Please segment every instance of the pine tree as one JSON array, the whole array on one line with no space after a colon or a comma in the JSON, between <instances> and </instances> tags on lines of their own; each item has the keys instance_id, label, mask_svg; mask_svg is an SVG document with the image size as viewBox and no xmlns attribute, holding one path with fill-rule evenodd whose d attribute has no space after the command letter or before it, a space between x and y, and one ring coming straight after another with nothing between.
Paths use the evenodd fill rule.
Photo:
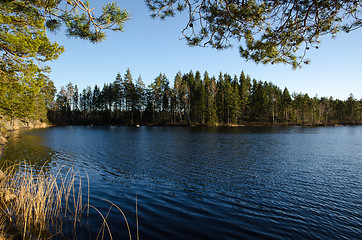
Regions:
<instances>
[{"instance_id":1,"label":"pine tree","mask_svg":"<svg viewBox=\"0 0 362 240\"><path fill-rule=\"evenodd\" d=\"M83 114L83 120L86 122L90 122L93 124L95 117L91 115L94 107L93 100L93 92L91 87L89 86L87 86L82 92L80 95L80 108Z\"/></svg>"},{"instance_id":2,"label":"pine tree","mask_svg":"<svg viewBox=\"0 0 362 240\"><path fill-rule=\"evenodd\" d=\"M44 104L44 99L40 99L43 95L43 88L47 88L49 68L46 64L46 62L57 59L64 50L57 42L52 43L48 38L46 34L47 29L51 31L58 29L64 23L67 31L67 35L89 40L92 42L98 42L105 38L104 29L121 31L124 22L128 19L128 15L126 11L122 10L114 3L106 4L102 9L100 17L96 16L88 3L80 0L68 1L64 3L61 1L35 1L13 0L13 1L0 1L0 51L1 55L0 60L0 113L8 115L12 118L17 117L39 117L36 111L45 107L38 104Z\"/></svg>"},{"instance_id":3,"label":"pine tree","mask_svg":"<svg viewBox=\"0 0 362 240\"><path fill-rule=\"evenodd\" d=\"M176 75L174 79L174 87L173 87L175 98L174 103L175 101L175 108L174 106L175 116L175 121L182 122L184 119L185 104L184 100L185 96L185 92L183 88L182 79L182 73L179 71Z\"/></svg>"},{"instance_id":4,"label":"pine tree","mask_svg":"<svg viewBox=\"0 0 362 240\"><path fill-rule=\"evenodd\" d=\"M143 114L146 98L145 88L145 84L143 82L141 75L140 75L136 82L135 89L135 107L140 115L140 119L139 120L141 124L143 120Z\"/></svg>"},{"instance_id":5,"label":"pine tree","mask_svg":"<svg viewBox=\"0 0 362 240\"><path fill-rule=\"evenodd\" d=\"M206 71L204 79L205 85L205 89L207 89L207 107L206 122L208 125L212 125L212 126L217 124L217 108L216 104L217 86L215 77L212 77L209 82L208 80L209 78L207 73Z\"/></svg>"},{"instance_id":6,"label":"pine tree","mask_svg":"<svg viewBox=\"0 0 362 240\"><path fill-rule=\"evenodd\" d=\"M268 121L274 124L277 123L277 122L279 118L279 105L281 100L280 100L282 93L280 89L275 85L270 82L265 84L267 93L267 97L268 101L267 106L267 117Z\"/></svg>"},{"instance_id":7,"label":"pine tree","mask_svg":"<svg viewBox=\"0 0 362 240\"><path fill-rule=\"evenodd\" d=\"M117 73L116 78L114 82L115 91L117 92L116 99L116 109L120 111L122 111L123 107L124 99L124 94L125 90L124 87L124 83L122 77L120 73Z\"/></svg>"},{"instance_id":8,"label":"pine tree","mask_svg":"<svg viewBox=\"0 0 362 240\"><path fill-rule=\"evenodd\" d=\"M290 118L290 109L292 100L290 95L288 89L285 87L281 97L281 107L283 114L283 119L285 122L289 122Z\"/></svg>"},{"instance_id":9,"label":"pine tree","mask_svg":"<svg viewBox=\"0 0 362 240\"><path fill-rule=\"evenodd\" d=\"M238 120L241 116L241 102L240 91L240 87L238 83L238 79L236 75L235 74L233 81L231 82L232 90L231 104L232 108L231 115L233 125L238 123Z\"/></svg>"},{"instance_id":10,"label":"pine tree","mask_svg":"<svg viewBox=\"0 0 362 240\"><path fill-rule=\"evenodd\" d=\"M244 73L244 71L243 70L239 78L240 91L239 89L240 97L240 102L241 108L240 106L241 114L241 121L247 121L249 118L249 110L251 91L251 79L249 75L246 77Z\"/></svg>"},{"instance_id":11,"label":"pine tree","mask_svg":"<svg viewBox=\"0 0 362 240\"><path fill-rule=\"evenodd\" d=\"M184 38L189 46L209 46L218 50L229 48L235 40L240 42L239 52L241 56L247 60L252 60L257 63L267 64L284 63L290 64L294 69L310 61L305 58L307 50L311 48L318 48L320 44L320 37L326 35L334 37L339 32L349 32L362 27L361 12L361 1L352 1L348 0L334 1L248 1L230 0L226 1L214 0L203 1L193 0L146 0L148 8L152 11L151 16L162 19L175 16L177 12L187 12L181 15L185 18L185 25L182 31Z\"/></svg>"},{"instance_id":12,"label":"pine tree","mask_svg":"<svg viewBox=\"0 0 362 240\"><path fill-rule=\"evenodd\" d=\"M222 123L225 124L227 120L225 114L225 108L226 110L225 103L225 83L224 78L222 73L220 72L217 83L216 106L217 111L218 123Z\"/></svg>"},{"instance_id":13,"label":"pine tree","mask_svg":"<svg viewBox=\"0 0 362 240\"><path fill-rule=\"evenodd\" d=\"M193 99L192 103L193 107L194 121L196 123L204 124L205 122L205 112L206 98L206 94L203 82L201 78L201 75L199 71L195 71L195 81L192 92Z\"/></svg>"},{"instance_id":14,"label":"pine tree","mask_svg":"<svg viewBox=\"0 0 362 240\"><path fill-rule=\"evenodd\" d=\"M128 121L130 121L133 125L133 115L135 107L134 105L135 93L135 89L134 87L132 75L130 69L128 68L123 78L123 85L125 100L125 110L128 115Z\"/></svg>"},{"instance_id":15,"label":"pine tree","mask_svg":"<svg viewBox=\"0 0 362 240\"><path fill-rule=\"evenodd\" d=\"M194 71L190 71L187 75L186 79L187 79L188 92L188 96L189 112L190 123L194 124L197 120L197 101L198 95L197 90L196 77L197 77L199 81L201 77L199 73L196 75L192 72Z\"/></svg>"},{"instance_id":16,"label":"pine tree","mask_svg":"<svg viewBox=\"0 0 362 240\"><path fill-rule=\"evenodd\" d=\"M76 111L80 110L79 109L79 90L77 85L75 85L74 88L73 103L73 109Z\"/></svg>"},{"instance_id":17,"label":"pine tree","mask_svg":"<svg viewBox=\"0 0 362 240\"><path fill-rule=\"evenodd\" d=\"M169 97L170 95L169 82L165 74L160 73L158 77L156 77L154 82L149 86L152 91L154 101L153 105L154 107L154 111L157 113L159 122L160 121L164 121L166 117L168 114L167 113L169 106Z\"/></svg>"},{"instance_id":18,"label":"pine tree","mask_svg":"<svg viewBox=\"0 0 362 240\"><path fill-rule=\"evenodd\" d=\"M345 117L346 123L353 124L357 123L359 118L358 104L356 99L355 99L353 94L351 93L347 99L346 102L346 108L345 113L346 111Z\"/></svg>"},{"instance_id":19,"label":"pine tree","mask_svg":"<svg viewBox=\"0 0 362 240\"><path fill-rule=\"evenodd\" d=\"M251 89L251 111L253 118L253 120L260 123L264 123L266 122L267 114L267 107L268 103L267 92L267 83L264 83L260 81L255 81L257 80L253 79L253 83Z\"/></svg>"},{"instance_id":20,"label":"pine tree","mask_svg":"<svg viewBox=\"0 0 362 240\"><path fill-rule=\"evenodd\" d=\"M227 74L224 74L224 108L223 112L224 114L224 123L228 124L232 123L234 104L233 97L234 99L234 90L231 83L231 76Z\"/></svg>"},{"instance_id":21,"label":"pine tree","mask_svg":"<svg viewBox=\"0 0 362 240\"><path fill-rule=\"evenodd\" d=\"M194 75L192 71L191 70L188 74L184 74L182 78L182 90L183 92L182 97L182 101L184 105L184 114L186 122L186 123L190 124L191 123L191 119L192 105L191 106L192 98L192 88L194 80Z\"/></svg>"}]
</instances>

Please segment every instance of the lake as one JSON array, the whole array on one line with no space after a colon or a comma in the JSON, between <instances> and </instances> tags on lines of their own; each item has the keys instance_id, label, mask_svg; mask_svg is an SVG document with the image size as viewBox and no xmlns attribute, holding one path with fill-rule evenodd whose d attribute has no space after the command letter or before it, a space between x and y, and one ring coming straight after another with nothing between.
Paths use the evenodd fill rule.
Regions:
<instances>
[{"instance_id":1,"label":"lake","mask_svg":"<svg viewBox=\"0 0 362 240\"><path fill-rule=\"evenodd\" d=\"M71 126L18 132L11 138L1 161L19 159L28 160L40 166L44 165L51 170L61 166L72 167L77 171L88 173L90 185L90 203L106 215L110 205L105 199L117 204L124 212L128 219L134 240L136 237L136 203L137 208L140 239L361 239L362 233L362 126L338 127L252 127L235 128L177 127L134 127L112 126L103 127ZM108 216L108 222L114 239L128 239L128 233L122 215L113 207ZM102 223L98 213L91 211L87 226L79 226L78 239L95 239ZM105 233L105 240L110 237Z\"/></svg>"}]
</instances>

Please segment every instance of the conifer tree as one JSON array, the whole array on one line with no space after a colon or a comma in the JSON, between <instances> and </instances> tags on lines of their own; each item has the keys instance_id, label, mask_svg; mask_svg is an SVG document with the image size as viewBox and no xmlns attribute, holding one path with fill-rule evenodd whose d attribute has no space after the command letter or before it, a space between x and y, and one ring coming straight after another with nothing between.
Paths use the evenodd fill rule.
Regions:
<instances>
[{"instance_id":1,"label":"conifer tree","mask_svg":"<svg viewBox=\"0 0 362 240\"><path fill-rule=\"evenodd\" d=\"M248 110L250 102L251 88L251 79L249 75L247 76L246 77L244 71L242 71L240 76L239 79L240 91L239 89L240 97L240 102L241 106L240 109L241 113L241 117L242 121L247 120L248 120L249 116L248 115Z\"/></svg>"},{"instance_id":2,"label":"conifer tree","mask_svg":"<svg viewBox=\"0 0 362 240\"><path fill-rule=\"evenodd\" d=\"M97 111L103 110L102 105L103 105L102 102L101 90L100 89L98 86L99 85L95 85L93 89L92 98L93 108L96 112Z\"/></svg>"},{"instance_id":3,"label":"conifer tree","mask_svg":"<svg viewBox=\"0 0 362 240\"><path fill-rule=\"evenodd\" d=\"M197 91L196 77L198 78L197 80L200 80L201 78L200 74L197 70L197 75L192 72L194 71L190 71L187 75L186 80L187 78L188 94L188 103L190 123L195 123L197 118L197 108L196 104L198 96Z\"/></svg>"},{"instance_id":4,"label":"conifer tree","mask_svg":"<svg viewBox=\"0 0 362 240\"><path fill-rule=\"evenodd\" d=\"M223 92L224 98L224 111L223 109L224 116L224 123L229 124L231 123L233 116L234 102L233 100L234 90L231 84L231 76L227 74L224 74L224 89L223 87L224 93Z\"/></svg>"},{"instance_id":5,"label":"conifer tree","mask_svg":"<svg viewBox=\"0 0 362 240\"><path fill-rule=\"evenodd\" d=\"M142 79L141 75L140 75L136 82L135 89L135 107L140 115L140 120L141 124L143 120L143 113L146 99L145 92L145 85Z\"/></svg>"},{"instance_id":6,"label":"conifer tree","mask_svg":"<svg viewBox=\"0 0 362 240\"><path fill-rule=\"evenodd\" d=\"M122 77L120 73L117 73L116 78L114 82L114 86L116 90L117 93L116 98L116 109L120 111L122 111L123 107L124 93L125 92L124 87L124 83Z\"/></svg>"},{"instance_id":7,"label":"conifer tree","mask_svg":"<svg viewBox=\"0 0 362 240\"><path fill-rule=\"evenodd\" d=\"M83 119L86 121L91 121L92 124L96 118L93 116L91 116L92 111L94 107L93 100L93 92L91 87L89 86L87 86L82 92L80 95L80 108L83 114Z\"/></svg>"},{"instance_id":8,"label":"conifer tree","mask_svg":"<svg viewBox=\"0 0 362 240\"><path fill-rule=\"evenodd\" d=\"M223 74L220 72L217 83L216 100L217 115L218 119L218 123L225 123L227 119L226 120L225 111L226 107L225 106L225 97L226 99L225 92L225 82Z\"/></svg>"},{"instance_id":9,"label":"conifer tree","mask_svg":"<svg viewBox=\"0 0 362 240\"><path fill-rule=\"evenodd\" d=\"M169 106L169 98L170 94L169 90L169 82L165 74L160 73L158 77L156 77L154 82L150 85L150 88L152 92L154 101L153 103L154 107L154 111L156 112L158 116L158 120L162 120L161 121L165 120Z\"/></svg>"},{"instance_id":10,"label":"conifer tree","mask_svg":"<svg viewBox=\"0 0 362 240\"><path fill-rule=\"evenodd\" d=\"M177 120L180 122L182 122L184 114L183 115L185 108L184 96L185 92L183 88L182 79L182 73L179 71L176 75L174 79L174 88L173 86L175 101L175 109L174 107L175 115L175 121L177 115Z\"/></svg>"},{"instance_id":11,"label":"conifer tree","mask_svg":"<svg viewBox=\"0 0 362 240\"><path fill-rule=\"evenodd\" d=\"M211 125L216 125L217 121L217 113L216 100L217 90L215 76L210 79L207 72L205 72L204 77L204 83L207 94L206 109L206 124Z\"/></svg>"},{"instance_id":12,"label":"conifer tree","mask_svg":"<svg viewBox=\"0 0 362 240\"><path fill-rule=\"evenodd\" d=\"M80 110L79 109L79 90L77 85L75 85L74 88L73 103L73 109L76 111Z\"/></svg>"},{"instance_id":13,"label":"conifer tree","mask_svg":"<svg viewBox=\"0 0 362 240\"><path fill-rule=\"evenodd\" d=\"M191 103L193 107L193 120L195 123L199 123L203 124L205 121L205 94L204 84L203 84L200 72L196 70L195 75L195 80L194 85L192 90L192 94L193 98Z\"/></svg>"},{"instance_id":14,"label":"conifer tree","mask_svg":"<svg viewBox=\"0 0 362 240\"><path fill-rule=\"evenodd\" d=\"M82 0L62 1L53 0L43 1L8 0L0 1L0 87L0 112L4 113L12 117L27 117L34 116L34 110L44 107L33 105L45 102L40 100L42 89L47 86L48 80L47 76L50 71L49 67L45 65L46 62L57 59L64 50L57 42L52 43L48 38L45 30L56 31L62 24L65 25L68 36L78 37L95 43L105 39L104 29L121 31L124 23L128 19L128 15L126 11L119 8L116 4L112 3L104 5L99 16L95 15L88 2L83 2Z\"/></svg>"},{"instance_id":15,"label":"conifer tree","mask_svg":"<svg viewBox=\"0 0 362 240\"><path fill-rule=\"evenodd\" d=\"M236 75L235 75L233 80L231 83L232 88L231 105L232 106L231 115L232 122L233 124L237 124L239 119L241 115L241 102L240 91L240 87L238 83L238 79Z\"/></svg>"},{"instance_id":16,"label":"conifer tree","mask_svg":"<svg viewBox=\"0 0 362 240\"><path fill-rule=\"evenodd\" d=\"M290 109L292 100L289 92L287 88L285 87L282 94L281 99L281 107L283 114L283 118L285 122L288 122L290 119Z\"/></svg>"},{"instance_id":17,"label":"conifer tree","mask_svg":"<svg viewBox=\"0 0 362 240\"><path fill-rule=\"evenodd\" d=\"M123 79L123 85L125 100L125 111L130 113L133 114L133 108L134 110L133 102L135 93L134 88L133 80L131 72L129 68L126 71L126 72Z\"/></svg>"},{"instance_id":18,"label":"conifer tree","mask_svg":"<svg viewBox=\"0 0 362 240\"><path fill-rule=\"evenodd\" d=\"M191 122L191 118L192 106L191 104L193 96L192 95L192 89L194 81L194 75L192 71L191 70L188 74L184 74L182 78L183 99L184 106L184 112L186 123L190 124Z\"/></svg>"},{"instance_id":19,"label":"conifer tree","mask_svg":"<svg viewBox=\"0 0 362 240\"><path fill-rule=\"evenodd\" d=\"M256 81L254 78L253 81L251 89L251 110L253 118L253 120L261 123L265 123L266 119L267 111L267 105L268 103L266 87L267 84L260 81Z\"/></svg>"}]
</instances>

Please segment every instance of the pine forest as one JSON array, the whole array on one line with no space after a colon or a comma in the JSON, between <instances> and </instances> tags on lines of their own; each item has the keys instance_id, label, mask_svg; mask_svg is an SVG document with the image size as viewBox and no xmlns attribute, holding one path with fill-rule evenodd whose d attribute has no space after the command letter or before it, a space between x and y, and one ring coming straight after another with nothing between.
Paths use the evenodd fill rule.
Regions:
<instances>
[{"instance_id":1,"label":"pine forest","mask_svg":"<svg viewBox=\"0 0 362 240\"><path fill-rule=\"evenodd\" d=\"M101 87L97 85L81 90L71 82L57 93L53 104L49 105L48 117L51 123L58 125L106 125L110 124L127 125L195 125L218 126L257 125L321 125L360 124L362 120L362 100L356 100L352 94L344 101L336 99L323 97L311 97L307 94L297 93L290 93L287 88L281 89L272 83L260 81L253 79L242 71L239 77L221 73L217 77L211 76L206 72L202 75L199 71L183 74L179 71L174 78L173 86L164 74L159 74L148 87L144 84L140 75L136 81L128 68L124 75L117 74L114 82L105 84Z\"/></svg>"}]
</instances>

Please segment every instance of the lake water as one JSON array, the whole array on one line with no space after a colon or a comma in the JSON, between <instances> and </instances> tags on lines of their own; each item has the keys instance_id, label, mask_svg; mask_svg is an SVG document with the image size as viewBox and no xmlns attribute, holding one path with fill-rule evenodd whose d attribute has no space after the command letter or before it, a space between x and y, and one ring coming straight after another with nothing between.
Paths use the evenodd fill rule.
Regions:
<instances>
[{"instance_id":1,"label":"lake water","mask_svg":"<svg viewBox=\"0 0 362 240\"><path fill-rule=\"evenodd\" d=\"M90 204L96 207L106 215L110 205L105 199L114 202L123 210L129 221L134 240L136 237L136 201L138 213L140 239L362 239L362 127L292 127L246 128L128 127L84 127L74 126L25 131L19 133L11 139L1 160L25 159L42 166L46 162L47 168L54 169L60 166L73 167L78 171L87 171L90 183ZM114 239L128 239L128 233L122 215L113 207L108 216L108 222ZM79 227L78 239L95 239L102 223L98 213L91 211L88 227Z\"/></svg>"}]
</instances>

